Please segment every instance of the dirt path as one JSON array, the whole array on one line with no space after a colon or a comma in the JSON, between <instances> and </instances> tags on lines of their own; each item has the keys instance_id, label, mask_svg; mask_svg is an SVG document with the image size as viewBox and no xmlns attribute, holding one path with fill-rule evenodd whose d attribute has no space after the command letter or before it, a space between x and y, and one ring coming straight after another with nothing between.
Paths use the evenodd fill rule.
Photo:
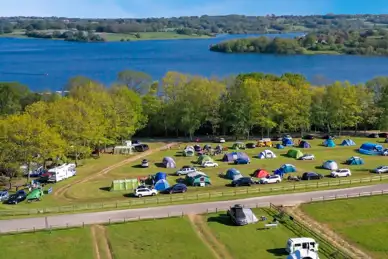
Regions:
<instances>
[{"instance_id":1,"label":"dirt path","mask_svg":"<svg viewBox=\"0 0 388 259\"><path fill-rule=\"evenodd\" d=\"M220 242L217 239L208 227L205 221L204 220L203 216L190 214L188 217L193 227L193 228L199 237L203 242L210 250L216 259L233 259L233 258L228 252L227 248Z\"/></svg>"},{"instance_id":2,"label":"dirt path","mask_svg":"<svg viewBox=\"0 0 388 259\"><path fill-rule=\"evenodd\" d=\"M332 230L327 226L318 222L311 218L307 215L298 207L293 207L288 209L295 218L305 223L317 232L326 239L337 246L343 248L341 249L353 258L371 259L371 257L359 249L357 247L353 246Z\"/></svg>"},{"instance_id":3,"label":"dirt path","mask_svg":"<svg viewBox=\"0 0 388 259\"><path fill-rule=\"evenodd\" d=\"M97 226L93 225L91 227L91 233L93 245L94 254L94 258L97 259L101 259L99 248L97 240L96 227Z\"/></svg>"},{"instance_id":4,"label":"dirt path","mask_svg":"<svg viewBox=\"0 0 388 259\"><path fill-rule=\"evenodd\" d=\"M96 227L98 230L100 234L100 236L102 243L99 244L103 246L102 248L104 252L105 250L105 258L108 259L113 259L112 251L109 242L105 226L100 225L96 225Z\"/></svg>"},{"instance_id":5,"label":"dirt path","mask_svg":"<svg viewBox=\"0 0 388 259\"><path fill-rule=\"evenodd\" d=\"M67 197L66 197L65 193L72 187L77 184L84 183L91 180L103 175L104 175L117 168L129 163L133 162L146 156L148 156L152 154L169 148L173 146L179 144L174 142L173 142L159 148L146 151L146 152L140 154L129 158L117 163L110 166L96 173L76 181L58 188L53 194L54 197L60 197L66 200L70 201L73 200Z\"/></svg>"}]
</instances>

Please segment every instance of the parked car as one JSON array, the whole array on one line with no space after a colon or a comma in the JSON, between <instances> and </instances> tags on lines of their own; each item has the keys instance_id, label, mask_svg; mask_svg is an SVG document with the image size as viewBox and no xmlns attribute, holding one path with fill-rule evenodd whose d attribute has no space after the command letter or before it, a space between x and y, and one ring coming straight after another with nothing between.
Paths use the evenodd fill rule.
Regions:
<instances>
[{"instance_id":1,"label":"parked car","mask_svg":"<svg viewBox=\"0 0 388 259\"><path fill-rule=\"evenodd\" d=\"M312 140L316 137L314 135L310 134L303 136L303 139L308 140Z\"/></svg>"},{"instance_id":2,"label":"parked car","mask_svg":"<svg viewBox=\"0 0 388 259\"><path fill-rule=\"evenodd\" d=\"M379 138L379 134L375 133L372 133L367 136L370 138Z\"/></svg>"},{"instance_id":3,"label":"parked car","mask_svg":"<svg viewBox=\"0 0 388 259\"><path fill-rule=\"evenodd\" d=\"M239 204L237 204L233 206L227 211L227 214L235 225L240 226L246 225L248 224L248 220L246 215L245 215L243 206Z\"/></svg>"},{"instance_id":4,"label":"parked car","mask_svg":"<svg viewBox=\"0 0 388 259\"><path fill-rule=\"evenodd\" d=\"M225 143L226 142L224 138L219 138L218 144L219 143Z\"/></svg>"},{"instance_id":5,"label":"parked car","mask_svg":"<svg viewBox=\"0 0 388 259\"><path fill-rule=\"evenodd\" d=\"M250 162L250 160L249 159L241 158L237 158L234 162L234 164L249 164Z\"/></svg>"},{"instance_id":6,"label":"parked car","mask_svg":"<svg viewBox=\"0 0 388 259\"><path fill-rule=\"evenodd\" d=\"M176 184L170 187L163 191L163 193L167 193L171 194L176 193L185 193L187 190L187 186L184 184L179 183L177 184Z\"/></svg>"},{"instance_id":7,"label":"parked car","mask_svg":"<svg viewBox=\"0 0 388 259\"><path fill-rule=\"evenodd\" d=\"M148 186L140 186L135 189L134 196L140 198L144 196L153 196L157 195L157 190Z\"/></svg>"},{"instance_id":8,"label":"parked car","mask_svg":"<svg viewBox=\"0 0 388 259\"><path fill-rule=\"evenodd\" d=\"M197 168L191 167L182 167L182 168L177 171L176 170L176 175L180 176L181 175L186 175L190 173L198 171L195 169Z\"/></svg>"},{"instance_id":9,"label":"parked car","mask_svg":"<svg viewBox=\"0 0 388 259\"><path fill-rule=\"evenodd\" d=\"M254 143L247 143L246 146L246 148L251 148L249 149L254 148L256 147L256 144Z\"/></svg>"},{"instance_id":10,"label":"parked car","mask_svg":"<svg viewBox=\"0 0 388 259\"><path fill-rule=\"evenodd\" d=\"M323 178L323 175L319 174L315 172L305 172L302 176L302 180L319 180Z\"/></svg>"},{"instance_id":11,"label":"parked car","mask_svg":"<svg viewBox=\"0 0 388 259\"><path fill-rule=\"evenodd\" d=\"M231 184L233 187L244 186L250 186L256 183L251 179L253 178L247 177L242 177L238 179L232 181Z\"/></svg>"},{"instance_id":12,"label":"parked car","mask_svg":"<svg viewBox=\"0 0 388 259\"><path fill-rule=\"evenodd\" d=\"M146 144L139 144L135 146L134 147L135 151L140 152L144 152L148 150L149 150L149 146Z\"/></svg>"},{"instance_id":13,"label":"parked car","mask_svg":"<svg viewBox=\"0 0 388 259\"><path fill-rule=\"evenodd\" d=\"M218 163L217 163L210 161L206 161L204 162L203 162L201 166L206 168L207 167L218 167Z\"/></svg>"},{"instance_id":14,"label":"parked car","mask_svg":"<svg viewBox=\"0 0 388 259\"><path fill-rule=\"evenodd\" d=\"M378 134L380 138L388 138L388 133L386 132L382 132L384 133L380 133Z\"/></svg>"},{"instance_id":15,"label":"parked car","mask_svg":"<svg viewBox=\"0 0 388 259\"><path fill-rule=\"evenodd\" d=\"M316 157L312 154L307 154L303 155L303 156L298 159L300 160L314 160L315 158Z\"/></svg>"},{"instance_id":16,"label":"parked car","mask_svg":"<svg viewBox=\"0 0 388 259\"><path fill-rule=\"evenodd\" d=\"M259 183L262 184L279 183L283 180L281 178L279 175L270 175L269 177L263 178L260 179Z\"/></svg>"},{"instance_id":17,"label":"parked car","mask_svg":"<svg viewBox=\"0 0 388 259\"><path fill-rule=\"evenodd\" d=\"M146 168L150 167L149 166L149 163L147 159L143 159L141 165L141 167Z\"/></svg>"},{"instance_id":18,"label":"parked car","mask_svg":"<svg viewBox=\"0 0 388 259\"><path fill-rule=\"evenodd\" d=\"M330 139L335 139L335 136L333 135L325 135L321 138L323 139L327 139L325 140Z\"/></svg>"},{"instance_id":19,"label":"parked car","mask_svg":"<svg viewBox=\"0 0 388 259\"><path fill-rule=\"evenodd\" d=\"M373 170L372 171L372 172L380 174L383 173L388 173L388 166L380 166L378 167Z\"/></svg>"},{"instance_id":20,"label":"parked car","mask_svg":"<svg viewBox=\"0 0 388 259\"><path fill-rule=\"evenodd\" d=\"M292 136L289 134L283 134L282 138L292 139Z\"/></svg>"},{"instance_id":21,"label":"parked car","mask_svg":"<svg viewBox=\"0 0 388 259\"><path fill-rule=\"evenodd\" d=\"M339 170L332 171L330 175L335 178L342 177L346 177L351 176L351 171L348 169L337 169Z\"/></svg>"},{"instance_id":22,"label":"parked car","mask_svg":"<svg viewBox=\"0 0 388 259\"><path fill-rule=\"evenodd\" d=\"M17 204L25 200L27 196L26 192L24 190L20 190L18 191L14 194L10 195L7 201L5 201L9 204Z\"/></svg>"},{"instance_id":23,"label":"parked car","mask_svg":"<svg viewBox=\"0 0 388 259\"><path fill-rule=\"evenodd\" d=\"M2 190L4 191L0 191L0 201L4 201L8 199L9 198L9 194L7 190Z\"/></svg>"}]
</instances>

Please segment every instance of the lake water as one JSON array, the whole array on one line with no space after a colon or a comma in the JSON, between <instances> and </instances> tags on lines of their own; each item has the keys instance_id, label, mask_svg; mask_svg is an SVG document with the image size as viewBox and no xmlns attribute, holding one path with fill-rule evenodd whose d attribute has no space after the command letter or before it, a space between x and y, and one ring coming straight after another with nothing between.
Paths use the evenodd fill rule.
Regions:
<instances>
[{"instance_id":1,"label":"lake water","mask_svg":"<svg viewBox=\"0 0 388 259\"><path fill-rule=\"evenodd\" d=\"M282 56L266 54L228 54L209 52L208 46L229 38L246 37L246 35L238 36L222 35L216 38L208 39L178 40L161 40L130 42L92 43L88 44L82 43L32 39L16 39L0 38L0 81L17 81L27 84L34 90L60 90L69 78L78 75L84 75L108 84L114 82L118 72L125 69L138 70L148 73L156 80L161 78L168 71L175 71L206 76L216 76L221 77L246 72L260 72L278 74L289 72L304 74L311 81L315 83L325 83L336 80L348 80L354 83L364 82L376 76L388 75L388 58L381 57L346 56L318 55ZM292 37L296 34L288 34L281 37Z\"/></svg>"}]
</instances>

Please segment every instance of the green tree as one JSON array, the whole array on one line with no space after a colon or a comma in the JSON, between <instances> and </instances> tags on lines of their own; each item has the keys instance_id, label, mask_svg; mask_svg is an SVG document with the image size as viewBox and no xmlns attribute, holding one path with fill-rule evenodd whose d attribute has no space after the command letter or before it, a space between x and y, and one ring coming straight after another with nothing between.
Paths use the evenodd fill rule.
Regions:
<instances>
[{"instance_id":1,"label":"green tree","mask_svg":"<svg viewBox=\"0 0 388 259\"><path fill-rule=\"evenodd\" d=\"M139 71L128 70L124 70L124 71L119 72L117 78L119 83L125 85L130 89L138 93L142 94L147 93L152 82L152 77L149 75L143 72Z\"/></svg>"}]
</instances>

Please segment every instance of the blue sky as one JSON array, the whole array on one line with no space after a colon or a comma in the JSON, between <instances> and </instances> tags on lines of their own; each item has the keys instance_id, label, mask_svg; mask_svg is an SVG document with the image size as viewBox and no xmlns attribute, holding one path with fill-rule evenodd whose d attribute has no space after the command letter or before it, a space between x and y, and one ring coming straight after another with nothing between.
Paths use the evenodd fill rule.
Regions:
<instances>
[{"instance_id":1,"label":"blue sky","mask_svg":"<svg viewBox=\"0 0 388 259\"><path fill-rule=\"evenodd\" d=\"M101 18L134 17L164 17L208 14L209 15L236 14L255 15L278 14L297 14L301 15L312 14L341 13L388 13L388 0L372 0L368 1L364 0L2 0L0 11L0 16L62 16L69 17L92 18L97 17Z\"/></svg>"}]
</instances>

